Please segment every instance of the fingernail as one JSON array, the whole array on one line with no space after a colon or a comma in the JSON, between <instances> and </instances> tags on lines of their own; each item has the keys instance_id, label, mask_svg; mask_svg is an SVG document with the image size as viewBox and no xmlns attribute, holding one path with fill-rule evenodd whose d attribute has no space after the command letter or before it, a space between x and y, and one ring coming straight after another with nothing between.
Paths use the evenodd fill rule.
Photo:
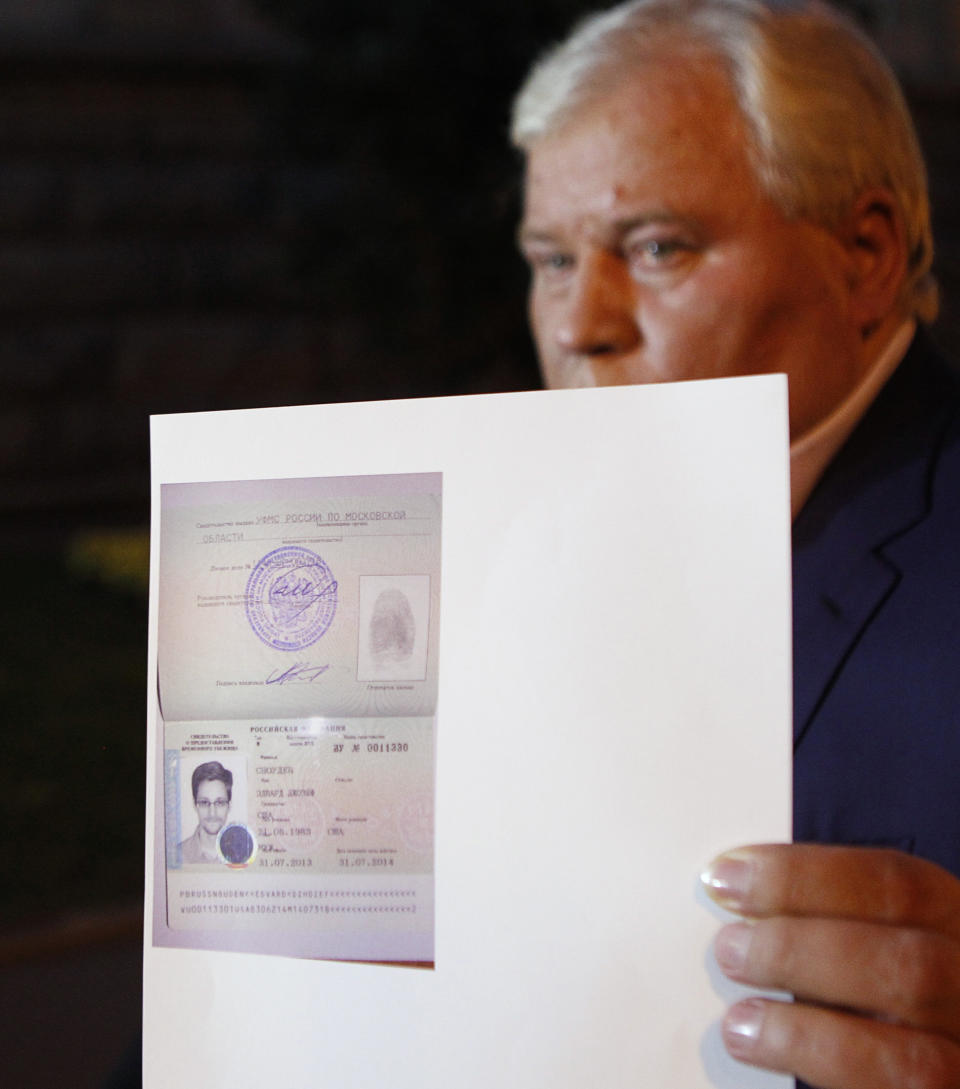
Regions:
<instances>
[{"instance_id":1,"label":"fingernail","mask_svg":"<svg viewBox=\"0 0 960 1089\"><path fill-rule=\"evenodd\" d=\"M732 853L717 856L701 874L701 880L710 896L722 906L736 911L741 907L751 887L753 866L752 862L746 857Z\"/></svg>"},{"instance_id":2,"label":"fingernail","mask_svg":"<svg viewBox=\"0 0 960 1089\"><path fill-rule=\"evenodd\" d=\"M734 1058L748 1058L753 1051L760 1034L764 1013L764 1003L757 999L748 999L734 1005L728 1012L723 1023L723 1038L728 1051Z\"/></svg>"},{"instance_id":3,"label":"fingernail","mask_svg":"<svg viewBox=\"0 0 960 1089\"><path fill-rule=\"evenodd\" d=\"M717 962L726 975L735 978L741 977L746 964L750 945L753 937L753 927L745 923L737 923L725 927L718 933L714 945L714 951Z\"/></svg>"}]
</instances>

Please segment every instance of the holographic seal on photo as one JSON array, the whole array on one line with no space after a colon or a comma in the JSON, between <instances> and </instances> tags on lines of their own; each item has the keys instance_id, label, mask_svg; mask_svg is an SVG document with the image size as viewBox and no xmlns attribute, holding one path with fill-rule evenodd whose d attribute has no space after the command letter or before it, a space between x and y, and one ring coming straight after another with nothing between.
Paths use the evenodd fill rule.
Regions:
<instances>
[{"instance_id":1,"label":"holographic seal on photo","mask_svg":"<svg viewBox=\"0 0 960 1089\"><path fill-rule=\"evenodd\" d=\"M315 643L328 629L336 613L338 584L327 565L319 555L301 546L286 546L270 552L258 562L248 579L245 604L247 618L254 633L267 645L278 650L298 651Z\"/></svg>"},{"instance_id":2,"label":"holographic seal on photo","mask_svg":"<svg viewBox=\"0 0 960 1089\"><path fill-rule=\"evenodd\" d=\"M235 823L228 825L222 829L218 837L217 844L218 854L227 865L233 868L240 868L245 867L251 863L255 857L257 848L256 841L250 829L245 824Z\"/></svg>"}]
</instances>

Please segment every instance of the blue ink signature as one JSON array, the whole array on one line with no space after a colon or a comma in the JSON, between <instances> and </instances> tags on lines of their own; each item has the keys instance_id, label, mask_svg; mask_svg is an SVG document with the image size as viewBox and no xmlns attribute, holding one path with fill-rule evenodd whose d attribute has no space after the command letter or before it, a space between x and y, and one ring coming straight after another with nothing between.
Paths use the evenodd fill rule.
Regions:
<instances>
[{"instance_id":1,"label":"blue ink signature","mask_svg":"<svg viewBox=\"0 0 960 1089\"><path fill-rule=\"evenodd\" d=\"M265 684L306 683L310 683L314 681L329 669L329 665L316 666L308 662L297 662L283 672L273 670L266 680Z\"/></svg>"}]
</instances>

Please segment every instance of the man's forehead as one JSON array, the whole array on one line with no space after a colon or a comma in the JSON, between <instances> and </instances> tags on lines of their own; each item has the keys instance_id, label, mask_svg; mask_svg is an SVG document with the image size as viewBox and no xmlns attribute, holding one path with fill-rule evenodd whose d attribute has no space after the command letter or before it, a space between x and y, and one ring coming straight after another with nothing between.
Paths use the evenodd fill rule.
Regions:
<instances>
[{"instance_id":1,"label":"man's forehead","mask_svg":"<svg viewBox=\"0 0 960 1089\"><path fill-rule=\"evenodd\" d=\"M226 794L226 786L224 782L220 780L213 780L208 779L202 780L198 787L198 794L216 794L221 793Z\"/></svg>"},{"instance_id":2,"label":"man's forehead","mask_svg":"<svg viewBox=\"0 0 960 1089\"><path fill-rule=\"evenodd\" d=\"M744 124L726 77L715 63L704 62L705 66L685 73L658 65L645 67L635 76L582 108L557 130L534 141L527 156L523 233L553 230L553 219L563 218L566 227L572 227L572 215L584 231L608 230L613 222L629 225L637 216L656 221L670 218L680 188L685 188L684 198L719 199L718 182L745 184L749 179Z\"/></svg>"}]
</instances>

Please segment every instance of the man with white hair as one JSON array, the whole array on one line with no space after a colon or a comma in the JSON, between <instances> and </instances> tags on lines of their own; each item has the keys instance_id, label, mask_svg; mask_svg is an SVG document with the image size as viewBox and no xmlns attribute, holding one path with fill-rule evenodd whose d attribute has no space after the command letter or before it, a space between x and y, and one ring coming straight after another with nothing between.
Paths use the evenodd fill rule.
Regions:
<instances>
[{"instance_id":1,"label":"man with white hair","mask_svg":"<svg viewBox=\"0 0 960 1089\"><path fill-rule=\"evenodd\" d=\"M957 803L960 611L960 396L956 380L921 331L937 312L925 171L912 125L895 79L873 47L850 22L821 3L745 0L637 0L587 20L535 66L514 105L513 140L526 156L525 204L519 242L532 271L530 317L545 380L549 386L600 385L781 372L789 375L794 552L795 844L735 848L712 863L704 878L715 898L745 918L721 930L714 949L723 971L741 982L795 992L794 1004L751 997L730 1008L723 1027L727 1048L744 1062L787 1072L825 1089L960 1088L960 836Z\"/></svg>"}]
</instances>

